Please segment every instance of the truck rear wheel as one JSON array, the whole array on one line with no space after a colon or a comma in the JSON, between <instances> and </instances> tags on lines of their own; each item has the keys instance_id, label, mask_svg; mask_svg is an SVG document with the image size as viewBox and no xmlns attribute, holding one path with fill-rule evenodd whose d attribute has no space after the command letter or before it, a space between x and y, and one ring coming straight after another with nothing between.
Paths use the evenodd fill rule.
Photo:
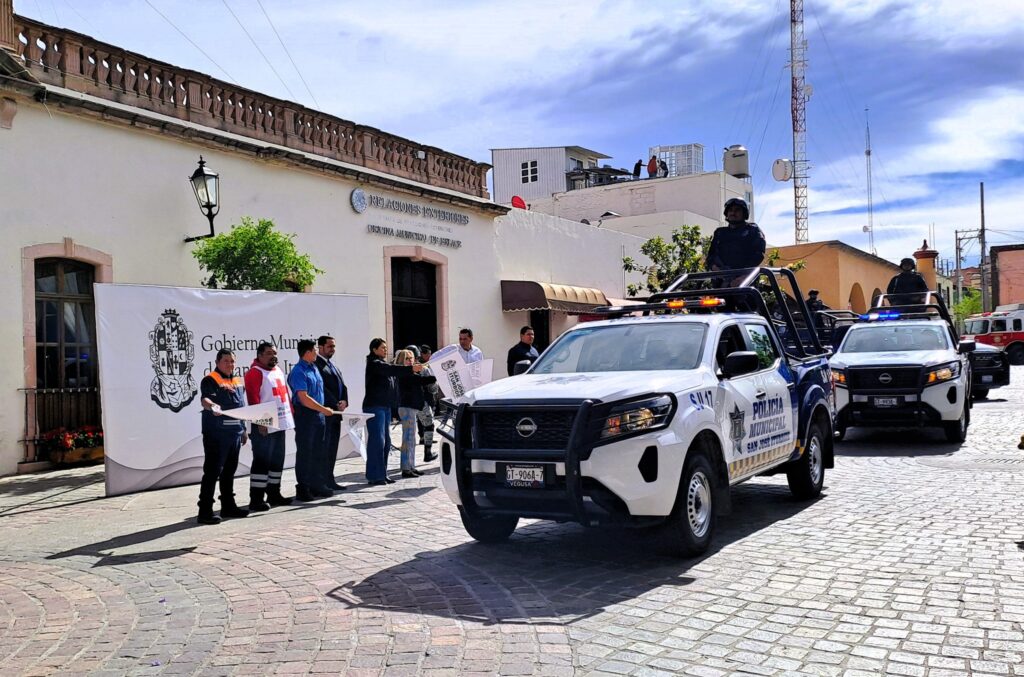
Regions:
<instances>
[{"instance_id":1,"label":"truck rear wheel","mask_svg":"<svg viewBox=\"0 0 1024 677\"><path fill-rule=\"evenodd\" d=\"M972 392L973 398L982 400L987 399L989 395L990 389L986 388L975 388Z\"/></svg>"},{"instance_id":2,"label":"truck rear wheel","mask_svg":"<svg viewBox=\"0 0 1024 677\"><path fill-rule=\"evenodd\" d=\"M470 515L463 506L459 506L460 516L465 529L470 536L481 543L498 543L506 541L517 527L519 517L504 515L494 515L490 516Z\"/></svg>"},{"instance_id":3,"label":"truck rear wheel","mask_svg":"<svg viewBox=\"0 0 1024 677\"><path fill-rule=\"evenodd\" d=\"M1007 348L1006 352L1008 360L1012 365L1020 365L1024 364L1024 343L1015 343Z\"/></svg>"},{"instance_id":4,"label":"truck rear wheel","mask_svg":"<svg viewBox=\"0 0 1024 677\"><path fill-rule=\"evenodd\" d=\"M824 434L818 422L812 422L809 428L804 452L799 459L788 464L786 472L789 487L794 497L803 500L812 499L819 495L823 486L824 474Z\"/></svg>"},{"instance_id":5,"label":"truck rear wheel","mask_svg":"<svg viewBox=\"0 0 1024 677\"><path fill-rule=\"evenodd\" d=\"M714 502L715 488L715 475L708 457L701 450L694 450L688 456L682 475L675 506L671 515L665 525L663 533L671 549L675 554L686 557L704 553L710 545L714 530L716 515L716 507Z\"/></svg>"}]
</instances>

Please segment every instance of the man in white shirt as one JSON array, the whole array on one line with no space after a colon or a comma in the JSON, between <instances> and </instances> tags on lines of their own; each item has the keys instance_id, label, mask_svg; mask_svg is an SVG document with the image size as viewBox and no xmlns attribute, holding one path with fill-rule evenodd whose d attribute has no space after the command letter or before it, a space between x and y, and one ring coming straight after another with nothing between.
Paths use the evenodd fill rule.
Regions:
<instances>
[{"instance_id":1,"label":"man in white shirt","mask_svg":"<svg viewBox=\"0 0 1024 677\"><path fill-rule=\"evenodd\" d=\"M484 356L481 350L473 344L473 331L469 328L464 328L459 331L458 346L458 350L466 364L483 361Z\"/></svg>"}]
</instances>

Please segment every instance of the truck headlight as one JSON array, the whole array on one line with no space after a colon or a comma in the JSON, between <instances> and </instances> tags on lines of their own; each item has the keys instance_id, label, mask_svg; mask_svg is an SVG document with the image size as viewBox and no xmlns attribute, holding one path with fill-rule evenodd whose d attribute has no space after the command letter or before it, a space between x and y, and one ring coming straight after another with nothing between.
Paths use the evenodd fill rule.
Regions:
<instances>
[{"instance_id":1,"label":"truck headlight","mask_svg":"<svg viewBox=\"0 0 1024 677\"><path fill-rule=\"evenodd\" d=\"M833 384L838 387L847 387L847 376L845 370L841 369L832 368L831 371Z\"/></svg>"},{"instance_id":2,"label":"truck headlight","mask_svg":"<svg viewBox=\"0 0 1024 677\"><path fill-rule=\"evenodd\" d=\"M675 409L675 400L671 395L663 394L640 400L636 400L613 406L600 428L599 439L604 440L611 438L663 428L667 426Z\"/></svg>"},{"instance_id":3,"label":"truck headlight","mask_svg":"<svg viewBox=\"0 0 1024 677\"><path fill-rule=\"evenodd\" d=\"M926 385L934 384L955 379L960 375L960 362L953 362L936 368L928 372L926 381Z\"/></svg>"}]
</instances>

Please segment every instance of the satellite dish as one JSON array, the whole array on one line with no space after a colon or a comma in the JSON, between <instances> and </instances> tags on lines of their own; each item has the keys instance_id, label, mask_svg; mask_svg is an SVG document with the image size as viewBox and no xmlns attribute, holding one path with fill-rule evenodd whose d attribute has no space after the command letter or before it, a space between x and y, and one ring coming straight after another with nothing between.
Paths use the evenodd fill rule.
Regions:
<instances>
[{"instance_id":1,"label":"satellite dish","mask_svg":"<svg viewBox=\"0 0 1024 677\"><path fill-rule=\"evenodd\" d=\"M512 197L511 202L511 206L515 208L523 209L527 209L527 205L522 197L517 195Z\"/></svg>"},{"instance_id":2,"label":"satellite dish","mask_svg":"<svg viewBox=\"0 0 1024 677\"><path fill-rule=\"evenodd\" d=\"M775 180L780 181L787 181L793 178L793 166L791 161L787 159L776 159L772 166L772 175Z\"/></svg>"},{"instance_id":3,"label":"satellite dish","mask_svg":"<svg viewBox=\"0 0 1024 677\"><path fill-rule=\"evenodd\" d=\"M804 88L804 94L805 100L809 100L812 96L814 91L813 85L807 83Z\"/></svg>"},{"instance_id":4,"label":"satellite dish","mask_svg":"<svg viewBox=\"0 0 1024 677\"><path fill-rule=\"evenodd\" d=\"M867 233L871 230L869 226L866 225L862 227L862 232Z\"/></svg>"}]
</instances>

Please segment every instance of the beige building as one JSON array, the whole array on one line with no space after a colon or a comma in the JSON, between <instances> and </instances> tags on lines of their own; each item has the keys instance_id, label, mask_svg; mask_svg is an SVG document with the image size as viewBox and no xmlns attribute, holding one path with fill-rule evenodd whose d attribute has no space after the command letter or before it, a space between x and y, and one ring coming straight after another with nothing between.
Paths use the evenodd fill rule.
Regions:
<instances>
[{"instance_id":1,"label":"beige building","mask_svg":"<svg viewBox=\"0 0 1024 677\"><path fill-rule=\"evenodd\" d=\"M620 182L584 189L557 193L546 199L536 199L530 202L530 210L577 221L583 221L646 239L656 236L668 237L673 229L682 225L698 225L707 236L723 223L723 205L728 199L736 197L745 199L753 212L753 188L749 182L722 172L712 172L685 176Z\"/></svg>"},{"instance_id":2,"label":"beige building","mask_svg":"<svg viewBox=\"0 0 1024 677\"><path fill-rule=\"evenodd\" d=\"M543 321L550 336L574 322L574 313L625 295L621 256L637 256L641 239L549 216L508 209L489 200L486 185L488 165L249 90L13 14L10 0L0 0L0 205L0 224L7 244L0 253L0 281L9 292L0 301L0 341L21 347L0 375L0 474L42 467L40 436L56 428L99 423L99 402L92 293L93 281L199 287L203 277L184 238L210 231L188 181L200 155L220 177L221 193L215 227L219 234L246 215L270 219L325 271L310 291L367 295L372 335L385 337L393 349L412 342L440 345L455 341L459 327L471 326L485 355L497 358L496 376L504 375L504 351L517 341L520 324ZM503 281L536 283L543 291L528 308L510 307L503 295ZM582 305L564 305L566 296L586 300ZM366 353L366 345L343 348Z\"/></svg>"},{"instance_id":3,"label":"beige building","mask_svg":"<svg viewBox=\"0 0 1024 677\"><path fill-rule=\"evenodd\" d=\"M861 313L865 312L876 298L885 291L891 278L901 271L896 264L836 240L778 247L780 257L777 264L781 266L803 260L806 264L804 269L796 273L797 280L804 295L812 288L819 290L821 300L832 309L846 309Z\"/></svg>"}]
</instances>

